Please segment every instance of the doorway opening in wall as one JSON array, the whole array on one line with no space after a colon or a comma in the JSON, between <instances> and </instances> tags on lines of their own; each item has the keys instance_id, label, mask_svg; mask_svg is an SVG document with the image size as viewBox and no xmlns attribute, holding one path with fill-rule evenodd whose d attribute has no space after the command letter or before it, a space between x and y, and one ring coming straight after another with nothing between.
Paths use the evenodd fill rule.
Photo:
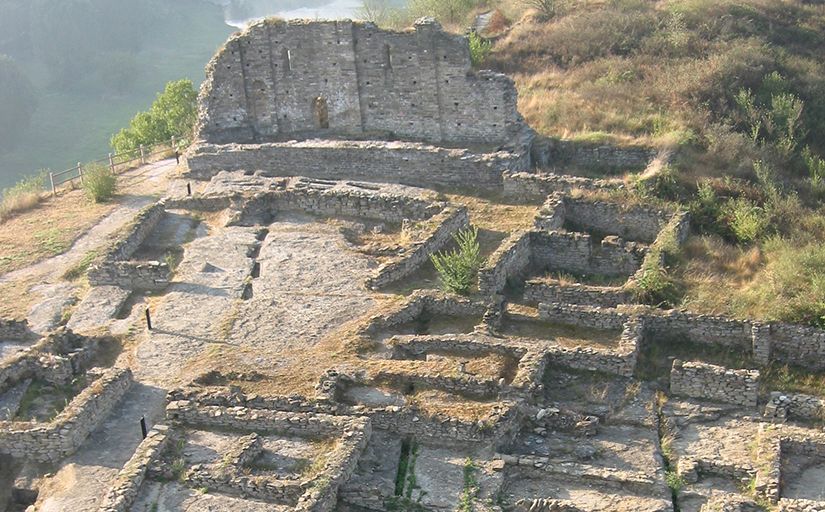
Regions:
<instances>
[{"instance_id":1,"label":"doorway opening in wall","mask_svg":"<svg viewBox=\"0 0 825 512\"><path fill-rule=\"evenodd\" d=\"M318 96L313 101L313 112L316 128L323 129L329 129L329 116L327 100L323 96Z\"/></svg>"}]
</instances>

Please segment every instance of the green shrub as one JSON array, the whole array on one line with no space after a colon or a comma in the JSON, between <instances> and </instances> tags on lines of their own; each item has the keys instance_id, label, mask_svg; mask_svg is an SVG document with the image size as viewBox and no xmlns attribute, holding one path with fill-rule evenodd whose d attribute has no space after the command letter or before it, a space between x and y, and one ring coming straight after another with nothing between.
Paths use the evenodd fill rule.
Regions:
<instances>
[{"instance_id":1,"label":"green shrub","mask_svg":"<svg viewBox=\"0 0 825 512\"><path fill-rule=\"evenodd\" d=\"M727 225L736 239L741 243L752 243L765 236L770 225L770 218L766 213L765 209L755 204L750 200L741 196L740 198L729 200L725 205L722 213Z\"/></svg>"},{"instance_id":2,"label":"green shrub","mask_svg":"<svg viewBox=\"0 0 825 512\"><path fill-rule=\"evenodd\" d=\"M44 170L36 175L25 177L16 184L10 188L3 190L2 197L0 204L0 220L3 220L12 214L24 211L34 207L40 202L41 195L44 190L45 176L48 171Z\"/></svg>"},{"instance_id":3,"label":"green shrub","mask_svg":"<svg viewBox=\"0 0 825 512\"><path fill-rule=\"evenodd\" d=\"M462 294L467 294L473 284L482 261L478 239L478 233L476 227L459 231L453 237L458 247L448 252L440 252L431 256L431 260L438 273L443 288L447 291Z\"/></svg>"},{"instance_id":4,"label":"green shrub","mask_svg":"<svg viewBox=\"0 0 825 512\"><path fill-rule=\"evenodd\" d=\"M96 203L106 202L113 196L116 190L116 176L113 175L108 167L101 164L94 163L83 166L83 182L82 187L88 199Z\"/></svg>"},{"instance_id":5,"label":"green shrub","mask_svg":"<svg viewBox=\"0 0 825 512\"><path fill-rule=\"evenodd\" d=\"M481 36L476 32L474 31L469 34L469 46L472 65L477 68L481 66L489 55L492 49L492 43Z\"/></svg>"}]
</instances>

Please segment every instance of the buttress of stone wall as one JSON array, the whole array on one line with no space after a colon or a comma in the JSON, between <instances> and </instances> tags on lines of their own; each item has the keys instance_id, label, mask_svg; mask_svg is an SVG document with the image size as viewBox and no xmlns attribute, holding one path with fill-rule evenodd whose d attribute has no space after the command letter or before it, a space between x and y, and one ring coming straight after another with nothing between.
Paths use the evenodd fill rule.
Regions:
<instances>
[{"instance_id":1,"label":"buttress of stone wall","mask_svg":"<svg viewBox=\"0 0 825 512\"><path fill-rule=\"evenodd\" d=\"M498 145L511 140L525 126L516 108L517 93L512 81L503 75L490 72L473 73L466 38L443 32L437 21L426 19L418 20L413 31L395 32L382 30L373 24L344 21L286 21L270 19L258 23L230 39L207 66L207 78L201 90L199 120L196 139L212 143L247 143L273 140L289 134L324 133L347 136L375 133L390 134L403 139L442 143Z\"/></svg>"}]
</instances>

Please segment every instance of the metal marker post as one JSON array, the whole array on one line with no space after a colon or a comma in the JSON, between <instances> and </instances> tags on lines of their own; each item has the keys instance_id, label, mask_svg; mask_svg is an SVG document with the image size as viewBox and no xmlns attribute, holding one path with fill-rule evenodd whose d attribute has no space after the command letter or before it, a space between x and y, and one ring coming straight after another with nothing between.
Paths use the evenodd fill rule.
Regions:
<instances>
[{"instance_id":1,"label":"metal marker post","mask_svg":"<svg viewBox=\"0 0 825 512\"><path fill-rule=\"evenodd\" d=\"M187 195L190 196L192 195L191 187L191 183L187 183Z\"/></svg>"},{"instance_id":2,"label":"metal marker post","mask_svg":"<svg viewBox=\"0 0 825 512\"><path fill-rule=\"evenodd\" d=\"M143 415L140 420L140 424L142 433L143 440L147 437L148 433L145 418Z\"/></svg>"},{"instance_id":3,"label":"metal marker post","mask_svg":"<svg viewBox=\"0 0 825 512\"><path fill-rule=\"evenodd\" d=\"M148 330L152 331L152 326L150 312L149 308L146 308L145 312L145 316Z\"/></svg>"}]
</instances>

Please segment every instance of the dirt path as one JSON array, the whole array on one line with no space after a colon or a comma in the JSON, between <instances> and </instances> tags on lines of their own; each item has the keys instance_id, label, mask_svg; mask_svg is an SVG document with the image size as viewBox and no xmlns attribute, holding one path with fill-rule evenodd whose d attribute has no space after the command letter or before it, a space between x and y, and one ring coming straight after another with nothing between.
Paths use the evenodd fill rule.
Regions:
<instances>
[{"instance_id":1,"label":"dirt path","mask_svg":"<svg viewBox=\"0 0 825 512\"><path fill-rule=\"evenodd\" d=\"M139 210L165 194L170 186L170 176L176 167L175 160L163 160L127 172L122 175L119 186L126 191L115 208L75 241L67 251L27 267L0 276L0 287L4 286L21 296L10 299L24 301L30 305L27 315L31 328L37 332L47 332L60 321L64 308L76 300L77 285L66 282L62 277L67 270L81 262L86 255L102 246L109 236L131 220Z\"/></svg>"}]
</instances>

